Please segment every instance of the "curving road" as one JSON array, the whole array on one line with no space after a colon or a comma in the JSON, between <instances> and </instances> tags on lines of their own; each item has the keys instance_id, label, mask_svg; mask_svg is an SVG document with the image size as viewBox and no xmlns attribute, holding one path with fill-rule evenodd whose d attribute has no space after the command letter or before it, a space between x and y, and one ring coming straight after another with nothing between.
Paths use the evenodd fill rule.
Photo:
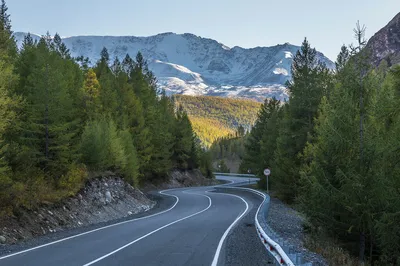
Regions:
<instances>
[{"instance_id":1,"label":"curving road","mask_svg":"<svg viewBox=\"0 0 400 266\"><path fill-rule=\"evenodd\" d=\"M247 235L242 244L240 237L228 237L236 230L240 230L240 224L243 217L250 221L254 220L254 211L262 201L250 193L239 195L213 193L213 187L198 187L167 190L159 193L175 198L175 202L167 209L159 213L104 227L11 254L0 258L0 265L36 265L45 266L78 265L82 266L97 265L220 265L228 264L233 265L243 264L239 262L246 254L239 254L248 247L254 245L254 249L261 249L256 243L260 243L255 234L253 227L254 237ZM249 178L218 176L217 178L228 181L233 185L249 181ZM246 265L258 265L260 258L246 255ZM227 244L227 239L233 239L231 243ZM229 249L236 249L234 253ZM252 262L252 258L258 260Z\"/></svg>"}]
</instances>

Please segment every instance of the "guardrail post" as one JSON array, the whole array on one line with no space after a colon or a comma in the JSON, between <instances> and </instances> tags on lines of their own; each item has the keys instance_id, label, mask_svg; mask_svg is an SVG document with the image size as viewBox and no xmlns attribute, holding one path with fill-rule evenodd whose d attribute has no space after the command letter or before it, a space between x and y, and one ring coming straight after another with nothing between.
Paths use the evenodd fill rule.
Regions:
<instances>
[{"instance_id":1,"label":"guardrail post","mask_svg":"<svg viewBox=\"0 0 400 266\"><path fill-rule=\"evenodd\" d=\"M273 257L276 265L282 265L293 266L295 265L292 261L290 257L286 254L284 248L288 250L288 247L281 247L283 241L277 240L277 242L271 239L268 235L264 230L271 231L268 226L266 222L266 213L268 213L270 199L269 195L253 189L247 188L242 188L230 186L216 186L215 189L236 189L249 191L262 197L263 201L258 208L255 218L255 221L257 233L260 239L265 246L269 256Z\"/></svg>"}]
</instances>

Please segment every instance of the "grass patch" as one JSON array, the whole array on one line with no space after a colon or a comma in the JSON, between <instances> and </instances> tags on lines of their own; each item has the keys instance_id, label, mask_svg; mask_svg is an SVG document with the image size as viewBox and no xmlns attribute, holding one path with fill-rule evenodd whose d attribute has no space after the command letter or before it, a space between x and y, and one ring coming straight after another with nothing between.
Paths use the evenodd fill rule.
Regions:
<instances>
[{"instance_id":1,"label":"grass patch","mask_svg":"<svg viewBox=\"0 0 400 266\"><path fill-rule=\"evenodd\" d=\"M327 260L328 264L334 266L338 265L349 266L356 266L360 265L358 259L353 256L347 251L341 247L340 243L336 240L328 236L323 230L311 229L311 225L304 225L306 233L304 241L304 246L309 250L316 253L321 255ZM363 265L366 266L370 264L366 263Z\"/></svg>"}]
</instances>

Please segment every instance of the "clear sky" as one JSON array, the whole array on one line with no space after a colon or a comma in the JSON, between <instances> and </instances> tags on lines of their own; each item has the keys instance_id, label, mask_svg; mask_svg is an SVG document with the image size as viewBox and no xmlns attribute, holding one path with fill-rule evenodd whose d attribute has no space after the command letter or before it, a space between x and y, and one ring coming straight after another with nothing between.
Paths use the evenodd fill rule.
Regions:
<instances>
[{"instance_id":1,"label":"clear sky","mask_svg":"<svg viewBox=\"0 0 400 266\"><path fill-rule=\"evenodd\" d=\"M40 34L45 34L47 30L52 34L57 32L62 36L89 35L124 35L147 36L165 32L185 33L187 32L214 39L230 47L239 46L247 48L258 46L269 46L287 42L299 45L306 36L311 44L330 58L335 60L341 45L353 43L353 34L352 30L358 20L367 26L367 37L371 37L374 33L387 24L400 10L400 0L215 0L10 0L6 0L11 16L14 31L22 31Z\"/></svg>"}]
</instances>

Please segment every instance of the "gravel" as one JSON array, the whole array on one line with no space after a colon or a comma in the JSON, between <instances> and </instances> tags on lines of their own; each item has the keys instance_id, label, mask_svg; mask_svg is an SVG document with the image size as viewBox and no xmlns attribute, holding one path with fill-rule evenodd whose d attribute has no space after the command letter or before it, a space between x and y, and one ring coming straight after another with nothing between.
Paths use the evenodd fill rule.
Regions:
<instances>
[{"instance_id":1,"label":"gravel","mask_svg":"<svg viewBox=\"0 0 400 266\"><path fill-rule=\"evenodd\" d=\"M219 261L219 265L233 265L238 266L249 265L253 266L263 265L267 266L272 264L274 258L269 258L268 252L267 252L265 247L259 238L255 226L255 217L258 207L261 202L261 198L254 194L243 191L233 190L226 190L222 189L214 192L217 193L222 193L238 195L246 199L249 205L250 210L231 230L224 243Z\"/></svg>"},{"instance_id":2,"label":"gravel","mask_svg":"<svg viewBox=\"0 0 400 266\"><path fill-rule=\"evenodd\" d=\"M249 265L255 266L262 265L272 265L265 247L257 235L257 232L255 226L255 215L258 207L261 202L260 198L255 198L252 202L251 211L245 216L239 222L233 229L228 236L226 241L224 265L238 265L236 266ZM245 198L250 198L247 194Z\"/></svg>"},{"instance_id":3,"label":"gravel","mask_svg":"<svg viewBox=\"0 0 400 266\"><path fill-rule=\"evenodd\" d=\"M300 213L286 205L278 199L274 198L271 198L269 211L268 215L267 220L268 225L281 237L293 246L296 252L302 253L307 262L312 262L314 266L324 265L322 266L329 265L324 258L320 255L307 250L304 246L305 233L303 231L303 227L304 217Z\"/></svg>"}]
</instances>

